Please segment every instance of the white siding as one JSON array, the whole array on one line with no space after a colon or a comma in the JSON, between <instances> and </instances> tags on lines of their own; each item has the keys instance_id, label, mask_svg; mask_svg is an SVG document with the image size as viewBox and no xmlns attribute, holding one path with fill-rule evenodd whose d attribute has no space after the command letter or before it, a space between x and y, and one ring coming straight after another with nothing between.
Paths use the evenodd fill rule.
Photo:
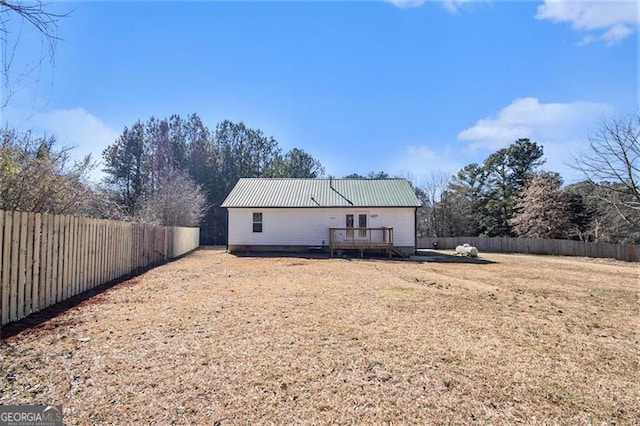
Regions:
<instances>
[{"instance_id":1,"label":"white siding","mask_svg":"<svg viewBox=\"0 0 640 426\"><path fill-rule=\"evenodd\" d=\"M269 208L265 209L229 208L228 237L228 245L266 245L315 246L328 245L329 241L329 228L336 228L345 227L345 214L367 213L368 217L368 227L386 227L394 229L394 245L400 247L413 247L415 243L415 219L413 206L401 208L363 208L359 209L331 208ZM263 214L263 233L252 233L253 215L257 211Z\"/></svg>"}]
</instances>

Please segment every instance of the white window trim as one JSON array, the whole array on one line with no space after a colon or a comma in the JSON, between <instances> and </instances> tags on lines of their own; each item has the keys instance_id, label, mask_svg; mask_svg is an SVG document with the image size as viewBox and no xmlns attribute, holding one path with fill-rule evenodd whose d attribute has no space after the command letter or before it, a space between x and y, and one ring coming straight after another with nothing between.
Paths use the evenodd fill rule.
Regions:
<instances>
[{"instance_id":1,"label":"white window trim","mask_svg":"<svg viewBox=\"0 0 640 426\"><path fill-rule=\"evenodd\" d=\"M252 212L252 232L253 234L257 234L264 233L264 213L260 211L256 211ZM261 221L257 223L254 219L254 215L256 214L260 214L260 217ZM255 231L255 225L259 223L260 225L260 231Z\"/></svg>"}]
</instances>

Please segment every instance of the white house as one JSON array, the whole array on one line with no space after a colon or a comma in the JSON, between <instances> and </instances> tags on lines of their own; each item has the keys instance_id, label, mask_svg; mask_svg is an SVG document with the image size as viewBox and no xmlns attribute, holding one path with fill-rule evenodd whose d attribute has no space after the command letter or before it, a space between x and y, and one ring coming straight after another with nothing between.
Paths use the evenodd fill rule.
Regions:
<instances>
[{"instance_id":1,"label":"white house","mask_svg":"<svg viewBox=\"0 0 640 426\"><path fill-rule=\"evenodd\" d=\"M416 211L420 204L407 180L403 179L368 180L364 179L282 179L242 178L221 205L228 210L228 251L257 251L304 250L315 248L334 250L357 249L361 253L367 249L385 250L389 253L406 254L416 252Z\"/></svg>"}]
</instances>

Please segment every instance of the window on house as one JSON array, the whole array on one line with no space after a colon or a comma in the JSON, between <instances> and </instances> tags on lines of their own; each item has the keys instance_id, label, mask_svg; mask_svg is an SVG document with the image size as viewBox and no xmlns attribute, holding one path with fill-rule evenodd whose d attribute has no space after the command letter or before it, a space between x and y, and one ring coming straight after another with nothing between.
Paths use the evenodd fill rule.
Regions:
<instances>
[{"instance_id":1,"label":"window on house","mask_svg":"<svg viewBox=\"0 0 640 426\"><path fill-rule=\"evenodd\" d=\"M253 232L256 233L261 233L263 230L263 218L262 213L255 213L254 211L253 216Z\"/></svg>"}]
</instances>

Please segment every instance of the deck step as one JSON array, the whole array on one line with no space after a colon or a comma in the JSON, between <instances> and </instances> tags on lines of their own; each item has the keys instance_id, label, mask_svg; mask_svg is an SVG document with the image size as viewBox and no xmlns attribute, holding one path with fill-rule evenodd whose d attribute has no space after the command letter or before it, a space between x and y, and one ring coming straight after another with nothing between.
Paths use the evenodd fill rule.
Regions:
<instances>
[{"instance_id":1,"label":"deck step","mask_svg":"<svg viewBox=\"0 0 640 426\"><path fill-rule=\"evenodd\" d=\"M399 250L394 247L391 247L390 251L397 256L403 258L407 258L408 256L407 254Z\"/></svg>"}]
</instances>

